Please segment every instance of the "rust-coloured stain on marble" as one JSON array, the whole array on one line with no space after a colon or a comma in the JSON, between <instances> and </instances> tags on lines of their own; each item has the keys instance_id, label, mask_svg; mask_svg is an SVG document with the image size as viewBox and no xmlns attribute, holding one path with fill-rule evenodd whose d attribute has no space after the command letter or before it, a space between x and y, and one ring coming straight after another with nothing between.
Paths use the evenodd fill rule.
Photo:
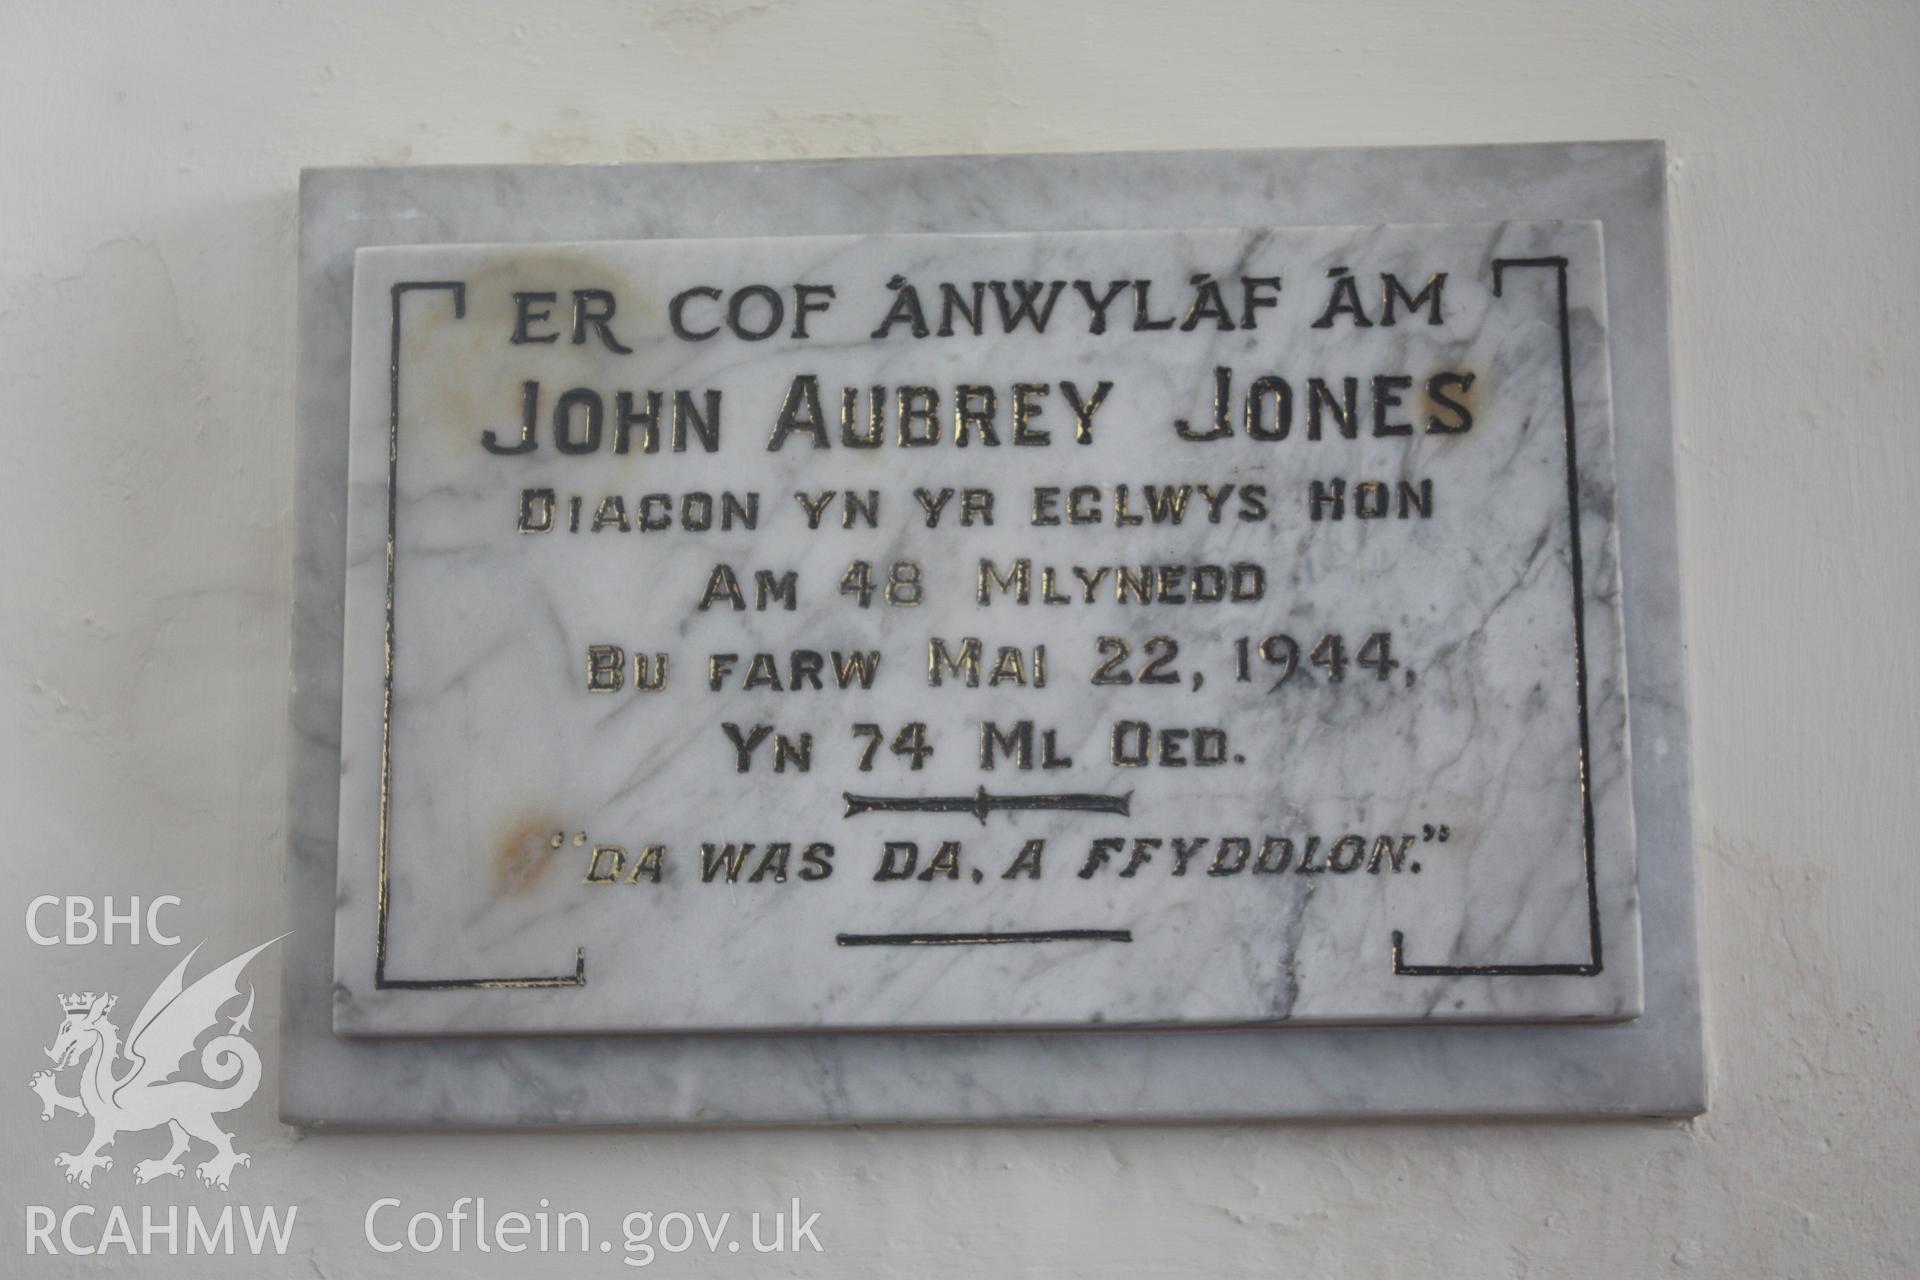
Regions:
<instances>
[{"instance_id":1,"label":"rust-coloured stain on marble","mask_svg":"<svg viewBox=\"0 0 1920 1280\"><path fill-rule=\"evenodd\" d=\"M515 896L527 892L559 858L564 842L557 820L548 814L539 813L509 824L496 845L494 857L494 892L499 897ZM556 837L561 837L561 843L556 844Z\"/></svg>"}]
</instances>

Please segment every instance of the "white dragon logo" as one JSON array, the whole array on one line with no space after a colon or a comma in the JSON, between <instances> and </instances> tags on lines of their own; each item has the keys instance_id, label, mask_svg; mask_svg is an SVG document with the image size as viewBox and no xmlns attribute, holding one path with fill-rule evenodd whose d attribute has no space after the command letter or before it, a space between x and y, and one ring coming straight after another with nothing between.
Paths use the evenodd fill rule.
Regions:
<instances>
[{"instance_id":1,"label":"white dragon logo","mask_svg":"<svg viewBox=\"0 0 1920 1280\"><path fill-rule=\"evenodd\" d=\"M249 985L245 1007L230 1022L229 1032L210 1039L199 1054L201 1071L222 1088L174 1077L203 1034L218 1025L220 1009L240 994L237 979L249 961L279 937L242 954L186 986L182 978L198 946L156 987L130 1028L124 1048L126 1070L115 1073L123 1053L118 1029L107 1018L117 1000L111 994L87 992L60 997L65 1017L53 1045L45 1051L56 1067L34 1073L28 1084L43 1102L43 1122L59 1110L93 1118L93 1137L83 1152L55 1157L69 1182L88 1187L96 1170L110 1170L114 1161L101 1153L121 1133L168 1126L173 1144L163 1157L135 1164L137 1183L185 1172L179 1161L196 1138L214 1147L213 1156L196 1167L200 1181L225 1190L236 1166L251 1164L249 1155L234 1151L232 1137L217 1125L213 1116L242 1107L256 1092L262 1074L259 1054L239 1033L249 1029L255 994ZM59 1093L54 1074L81 1063L78 1096Z\"/></svg>"}]
</instances>

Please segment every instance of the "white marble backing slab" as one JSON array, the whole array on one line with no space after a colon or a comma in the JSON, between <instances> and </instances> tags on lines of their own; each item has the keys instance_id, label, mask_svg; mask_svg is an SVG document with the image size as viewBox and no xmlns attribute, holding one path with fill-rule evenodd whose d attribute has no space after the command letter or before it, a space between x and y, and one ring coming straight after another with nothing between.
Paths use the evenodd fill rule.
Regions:
<instances>
[{"instance_id":1,"label":"white marble backing slab","mask_svg":"<svg viewBox=\"0 0 1920 1280\"><path fill-rule=\"evenodd\" d=\"M303 183L301 428L289 878L295 933L287 942L282 1114L303 1126L748 1123L1404 1115L1691 1114L1705 1106L1688 803L1687 731L1673 531L1661 149L1654 143L1390 151L1040 157L671 167L345 170L308 173ZM354 252L364 246L816 235L1478 223L1494 217L1525 223L1598 223L1607 251L1589 322L1606 325L1618 479L1614 493L1630 728L1631 810L1645 951L1642 1015L1620 1022L1349 1027L1297 1023L1268 1030L1001 1031L967 1034L849 1032L649 1035L337 1036L331 1023L365 996L371 950L334 946L341 840L346 501ZM1419 932L1406 928L1405 961L1428 964ZM1618 960L1608 933L1604 973Z\"/></svg>"},{"instance_id":2,"label":"white marble backing slab","mask_svg":"<svg viewBox=\"0 0 1920 1280\"><path fill-rule=\"evenodd\" d=\"M361 249L357 259L336 1027L351 1033L910 1028L1633 1017L1640 1007L1600 228L1589 223L732 240Z\"/></svg>"}]
</instances>

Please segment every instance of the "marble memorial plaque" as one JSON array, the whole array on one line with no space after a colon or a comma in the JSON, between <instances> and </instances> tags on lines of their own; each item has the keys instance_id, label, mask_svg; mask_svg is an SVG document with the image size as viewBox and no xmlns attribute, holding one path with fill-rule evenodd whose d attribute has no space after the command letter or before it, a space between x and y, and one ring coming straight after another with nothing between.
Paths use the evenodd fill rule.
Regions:
<instances>
[{"instance_id":1,"label":"marble memorial plaque","mask_svg":"<svg viewBox=\"0 0 1920 1280\"><path fill-rule=\"evenodd\" d=\"M354 259L334 1026L346 1034L1016 1029L1632 1019L1643 1008L1602 225L1573 221L367 246Z\"/></svg>"},{"instance_id":2,"label":"marble memorial plaque","mask_svg":"<svg viewBox=\"0 0 1920 1280\"><path fill-rule=\"evenodd\" d=\"M307 171L300 190L300 359L281 1116L308 1129L343 1127L1698 1114L1706 1100L1691 832L1689 734L1673 492L1662 146L1619 144L940 158L705 165L403 167ZM998 321L991 281L1066 281L1042 332ZM553 410L576 387L600 397L598 448L559 452ZM960 386L992 388L994 446L977 416L957 447ZM818 379L820 450L805 390L780 449L766 448L799 376ZM984 321L942 336L945 282L966 306L980 281ZM1109 384L1081 445L1064 387ZM721 405L675 449L676 391ZM840 688L835 653L879 653L870 686ZM595 645L620 648L621 689L593 689ZM1313 378L1338 405L1355 378L1350 437L1325 401L1312 439ZM1126 810L1015 807L1064 796L1124 797ZM743 776L725 735L772 725ZM1474 417L1467 429L1428 431L1440 392ZM533 450L496 454L522 437L525 383L538 383ZM916 857L908 876L874 880L889 842ZM883 387L877 447L858 448L870 396ZM1229 369L1227 431L1213 436L1217 368ZM1073 281L1112 295L1099 333ZM1093 602L1048 603L1076 589L1075 566L1099 577ZM810 846L832 845L831 875L802 880ZM839 394L856 387L854 447L841 438ZM977 602L980 561L1014 583ZM593 411L585 395L568 400L568 445ZM697 607L724 562L746 608L725 591ZM901 561L920 566L920 602L891 576ZM1416 300L1443 270L1438 326ZM931 685L933 639L960 665ZM982 723L994 723L994 768L979 768ZM1374 431L1375 377L1395 403ZM1406 291L1385 323L1386 273ZM1228 569L1216 601L1200 566Z\"/></svg>"}]
</instances>

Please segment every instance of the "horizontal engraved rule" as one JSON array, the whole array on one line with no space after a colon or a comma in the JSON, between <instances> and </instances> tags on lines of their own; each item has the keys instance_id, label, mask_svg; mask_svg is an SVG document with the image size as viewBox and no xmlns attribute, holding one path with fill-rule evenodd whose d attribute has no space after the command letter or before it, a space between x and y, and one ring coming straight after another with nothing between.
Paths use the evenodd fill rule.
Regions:
<instances>
[{"instance_id":1,"label":"horizontal engraved rule","mask_svg":"<svg viewBox=\"0 0 1920 1280\"><path fill-rule=\"evenodd\" d=\"M355 282L336 1027L354 1034L1014 1028L1632 1018L1641 998L1615 528L1604 262L1596 223L1541 223L393 247L360 250Z\"/></svg>"}]
</instances>

